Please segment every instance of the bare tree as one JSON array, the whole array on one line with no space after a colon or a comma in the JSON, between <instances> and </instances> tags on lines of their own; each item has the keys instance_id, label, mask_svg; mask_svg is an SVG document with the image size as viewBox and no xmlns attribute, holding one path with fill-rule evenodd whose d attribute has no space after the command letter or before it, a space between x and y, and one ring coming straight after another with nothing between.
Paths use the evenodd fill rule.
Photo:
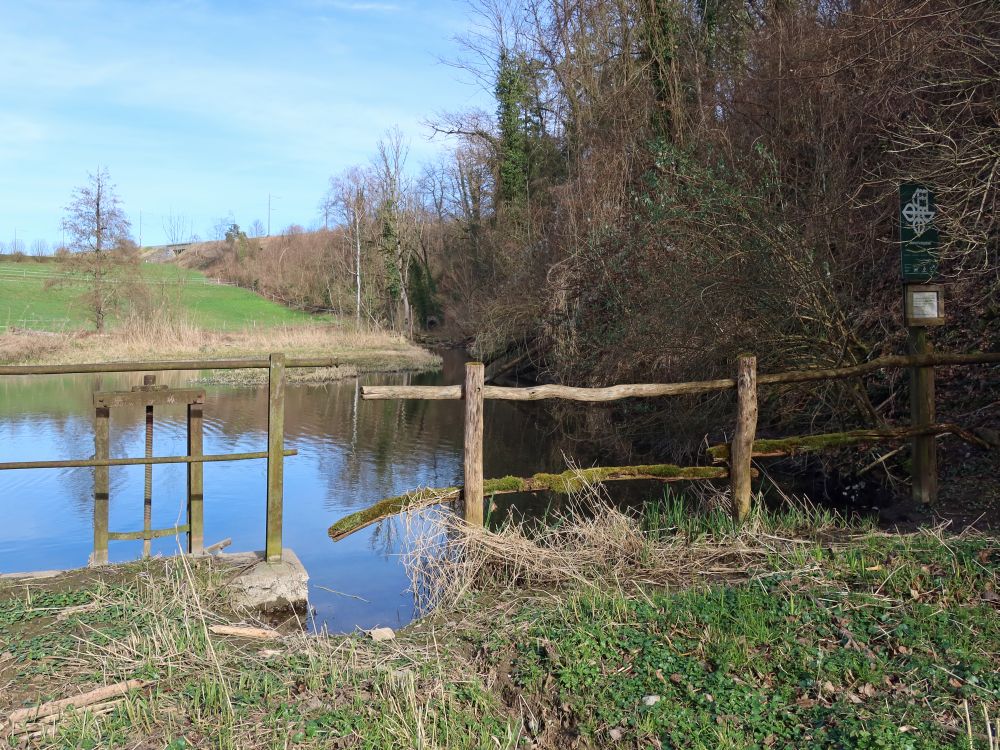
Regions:
<instances>
[{"instance_id":1,"label":"bare tree","mask_svg":"<svg viewBox=\"0 0 1000 750\"><path fill-rule=\"evenodd\" d=\"M176 214L171 210L163 219L162 225L165 234L170 244L177 244L189 241L192 235L193 224L189 217L180 214Z\"/></svg>"},{"instance_id":2,"label":"bare tree","mask_svg":"<svg viewBox=\"0 0 1000 750\"><path fill-rule=\"evenodd\" d=\"M217 241L222 241L226 239L226 235L232 227L236 225L234 214L230 211L228 215L218 218L210 230L212 238Z\"/></svg>"},{"instance_id":3,"label":"bare tree","mask_svg":"<svg viewBox=\"0 0 1000 750\"><path fill-rule=\"evenodd\" d=\"M86 290L82 297L98 332L104 332L108 315L117 305L121 297L124 258L131 243L129 236L130 223L121 206L121 202L105 168L99 168L96 174L89 174L89 183L76 189L66 211L62 226L68 236L69 248L77 252L66 261L77 276L85 280Z\"/></svg>"},{"instance_id":4,"label":"bare tree","mask_svg":"<svg viewBox=\"0 0 1000 750\"><path fill-rule=\"evenodd\" d=\"M403 238L407 193L405 167L408 154L408 147L400 130L395 128L386 133L377 144L378 155L375 159L374 164L381 230L381 245L390 274L388 289L391 304L397 300L401 308L403 329L407 336L413 338L413 323L408 286L409 269L413 246Z\"/></svg>"},{"instance_id":5,"label":"bare tree","mask_svg":"<svg viewBox=\"0 0 1000 750\"><path fill-rule=\"evenodd\" d=\"M361 296L362 280L362 225L366 211L366 197L370 176L358 168L352 168L336 178L331 178L329 188L325 197L321 204L321 208L326 216L334 212L340 216L349 232L354 249L355 267L356 324L360 329L362 312Z\"/></svg>"},{"instance_id":6,"label":"bare tree","mask_svg":"<svg viewBox=\"0 0 1000 750\"><path fill-rule=\"evenodd\" d=\"M255 219L250 226L249 231L249 236L255 238L259 238L264 236L266 232L265 226L260 219Z\"/></svg>"},{"instance_id":7,"label":"bare tree","mask_svg":"<svg viewBox=\"0 0 1000 750\"><path fill-rule=\"evenodd\" d=\"M32 250L32 254L37 257L41 257L49 254L49 245L47 241L43 239L36 239L32 244L31 248Z\"/></svg>"},{"instance_id":8,"label":"bare tree","mask_svg":"<svg viewBox=\"0 0 1000 750\"><path fill-rule=\"evenodd\" d=\"M96 174L89 174L89 182L75 190L71 202L65 209L66 213L62 225L68 236L70 248L78 252L90 251L99 252L112 248L120 242L129 238L131 225L121 206L121 202L110 179L107 168L99 168Z\"/></svg>"},{"instance_id":9,"label":"bare tree","mask_svg":"<svg viewBox=\"0 0 1000 750\"><path fill-rule=\"evenodd\" d=\"M85 307L97 333L105 332L109 317L121 308L124 302L139 300L145 291L145 285L139 280L138 257L134 246L126 240L122 245L110 250L71 253L60 260L71 275L47 283L46 288L67 284L73 284L83 278L84 291L79 297L79 302Z\"/></svg>"}]
</instances>

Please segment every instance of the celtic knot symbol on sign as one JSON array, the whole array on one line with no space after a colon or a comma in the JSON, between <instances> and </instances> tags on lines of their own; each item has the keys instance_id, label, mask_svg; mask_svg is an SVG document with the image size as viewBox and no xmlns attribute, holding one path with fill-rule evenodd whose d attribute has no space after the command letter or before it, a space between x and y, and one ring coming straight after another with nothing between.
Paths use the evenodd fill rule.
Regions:
<instances>
[{"instance_id":1,"label":"celtic knot symbol on sign","mask_svg":"<svg viewBox=\"0 0 1000 750\"><path fill-rule=\"evenodd\" d=\"M919 188L914 191L910 202L903 207L902 214L914 232L916 236L920 236L928 227L937 213L930 206L930 194L927 188Z\"/></svg>"}]
</instances>

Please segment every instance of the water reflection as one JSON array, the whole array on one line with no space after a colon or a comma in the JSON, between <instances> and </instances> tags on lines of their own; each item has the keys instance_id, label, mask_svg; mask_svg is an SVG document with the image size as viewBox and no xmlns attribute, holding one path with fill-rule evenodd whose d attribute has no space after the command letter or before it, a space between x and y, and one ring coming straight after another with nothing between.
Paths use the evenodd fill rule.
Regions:
<instances>
[{"instance_id":1,"label":"water reflection","mask_svg":"<svg viewBox=\"0 0 1000 750\"><path fill-rule=\"evenodd\" d=\"M464 375L464 357L446 352L443 372L418 376L376 376L326 385L291 385L286 395L286 445L299 451L285 462L285 545L294 548L311 574L311 596L319 621L334 630L406 623L412 616L413 603L398 555L401 524L396 520L377 525L333 545L325 531L339 517L410 488L458 484L461 476L462 404L456 401L361 401L360 384L460 384ZM91 552L93 469L0 471L0 502L4 503L4 522L0 527L0 571L6 572L82 566ZM0 461L82 458L93 455L93 391L125 390L142 381L141 374L0 378ZM232 536L234 551L263 548L266 465L264 461L205 464L205 544ZM487 477L565 469L559 442L549 437L542 406L492 401L486 404L485 469ZM265 390L206 387L204 452L219 453L265 450L267 401ZM111 467L110 529L117 531L142 529L143 467ZM183 465L153 466L153 528L183 523L187 480ZM139 407L111 410L111 453L116 457L142 455L144 443L143 409ZM185 454L185 407L157 407L154 446L155 455ZM111 561L138 558L142 542L110 542ZM188 383L193 373L158 373L158 382L177 388ZM153 540L153 553L172 554L179 548L177 539ZM329 589L363 598L366 602L334 594Z\"/></svg>"}]
</instances>

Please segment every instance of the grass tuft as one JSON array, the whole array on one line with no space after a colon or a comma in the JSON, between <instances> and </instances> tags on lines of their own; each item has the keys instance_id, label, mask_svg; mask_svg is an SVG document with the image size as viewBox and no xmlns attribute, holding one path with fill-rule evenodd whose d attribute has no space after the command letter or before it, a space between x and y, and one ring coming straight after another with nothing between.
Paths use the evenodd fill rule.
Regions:
<instances>
[{"instance_id":1,"label":"grass tuft","mask_svg":"<svg viewBox=\"0 0 1000 750\"><path fill-rule=\"evenodd\" d=\"M382 644L358 635L303 634L294 627L268 643L211 635L208 625L246 621L220 594L231 572L218 560L158 560L38 582L0 581L0 716L16 706L71 695L100 684L138 677L154 683L103 713L85 710L61 716L54 735L33 739L38 747L287 748L587 748L976 748L995 750L1000 702L1000 619L996 615L1000 544L991 538L936 529L908 535L888 535L801 502L771 514L763 511L738 528L723 511L725 497L697 503L671 492L637 510L620 510L592 487L542 522L505 520L497 530L473 529L441 510L409 513L411 532L407 562L427 615Z\"/></svg>"}]
</instances>

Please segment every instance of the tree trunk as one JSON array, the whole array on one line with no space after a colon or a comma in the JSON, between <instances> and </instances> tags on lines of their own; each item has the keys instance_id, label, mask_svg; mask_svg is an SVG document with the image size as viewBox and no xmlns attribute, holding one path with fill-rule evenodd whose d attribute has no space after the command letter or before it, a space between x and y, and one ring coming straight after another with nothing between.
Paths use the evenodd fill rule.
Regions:
<instances>
[{"instance_id":1,"label":"tree trunk","mask_svg":"<svg viewBox=\"0 0 1000 750\"><path fill-rule=\"evenodd\" d=\"M396 260L397 270L400 281L400 300L403 312L403 329L404 333L408 339L413 339L413 324L407 286L408 286L408 273L405 267L401 240L397 236L396 243Z\"/></svg>"},{"instance_id":2,"label":"tree trunk","mask_svg":"<svg viewBox=\"0 0 1000 750\"><path fill-rule=\"evenodd\" d=\"M356 326L360 331L361 323L361 251L360 222L356 207L354 213L355 235L355 265L356 287Z\"/></svg>"}]
</instances>

